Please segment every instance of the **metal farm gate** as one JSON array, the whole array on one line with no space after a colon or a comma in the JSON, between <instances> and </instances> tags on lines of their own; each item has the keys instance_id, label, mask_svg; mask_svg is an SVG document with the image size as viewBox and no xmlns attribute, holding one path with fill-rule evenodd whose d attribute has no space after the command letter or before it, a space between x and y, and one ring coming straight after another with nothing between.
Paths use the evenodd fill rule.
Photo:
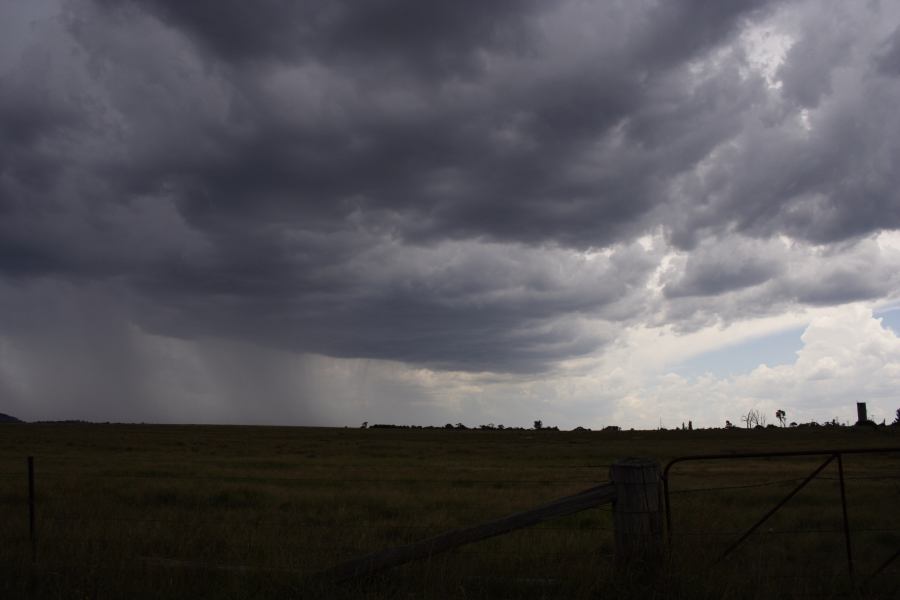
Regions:
<instances>
[{"instance_id":1,"label":"metal farm gate","mask_svg":"<svg viewBox=\"0 0 900 600\"><path fill-rule=\"evenodd\" d=\"M837 478L840 495L843 537L847 563L847 570L851 581L855 579L852 534L849 519L843 456L848 455L881 454L900 454L900 448L865 448L816 450L785 452L739 453L695 455L677 457L669 461L664 468L662 474L663 493L665 498L665 517L668 545L672 547L672 539L675 528L673 521L671 496L678 491L671 490L670 483L673 467L683 463L697 461L724 461L746 459L804 457L824 457L824 461L804 477L792 481L799 481L797 485L766 511L747 529L729 544L712 565L717 565L733 552L776 513L821 473L827 467L833 463L837 465ZM900 556L900 547L888 557L865 579L870 580L881 573ZM890 498L885 501L896 510L900 494ZM723 489L736 489L744 487L757 487L752 485L720 488L706 488L710 490ZM900 473L890 476L873 478L882 478L900 479Z\"/></svg>"}]
</instances>

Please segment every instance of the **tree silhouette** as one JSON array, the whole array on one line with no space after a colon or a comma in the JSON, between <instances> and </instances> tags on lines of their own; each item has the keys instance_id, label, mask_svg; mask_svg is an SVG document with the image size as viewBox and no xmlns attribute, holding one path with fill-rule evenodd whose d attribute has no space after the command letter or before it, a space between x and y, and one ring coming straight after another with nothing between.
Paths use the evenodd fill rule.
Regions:
<instances>
[{"instance_id":1,"label":"tree silhouette","mask_svg":"<svg viewBox=\"0 0 900 600\"><path fill-rule=\"evenodd\" d=\"M766 423L765 417L756 409L750 409L747 414L741 417L741 421L745 424L747 429L751 429L760 426L764 427Z\"/></svg>"},{"instance_id":2,"label":"tree silhouette","mask_svg":"<svg viewBox=\"0 0 900 600\"><path fill-rule=\"evenodd\" d=\"M784 410L780 409L776 411L776 417L784 428L785 425L786 419L786 413Z\"/></svg>"}]
</instances>

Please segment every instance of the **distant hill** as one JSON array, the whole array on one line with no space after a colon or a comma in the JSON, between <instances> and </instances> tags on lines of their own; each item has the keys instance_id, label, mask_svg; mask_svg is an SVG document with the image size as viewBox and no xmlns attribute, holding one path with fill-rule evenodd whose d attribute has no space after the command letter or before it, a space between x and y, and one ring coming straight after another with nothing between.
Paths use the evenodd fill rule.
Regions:
<instances>
[{"instance_id":1,"label":"distant hill","mask_svg":"<svg viewBox=\"0 0 900 600\"><path fill-rule=\"evenodd\" d=\"M12 416L1 413L0 414L0 423L19 423L22 422L18 419Z\"/></svg>"}]
</instances>

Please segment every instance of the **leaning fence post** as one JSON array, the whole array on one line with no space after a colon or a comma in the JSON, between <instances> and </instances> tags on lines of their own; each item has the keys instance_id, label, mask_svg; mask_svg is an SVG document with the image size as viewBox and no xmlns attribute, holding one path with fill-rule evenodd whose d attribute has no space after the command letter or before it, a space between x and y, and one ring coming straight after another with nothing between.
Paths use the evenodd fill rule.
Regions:
<instances>
[{"instance_id":1,"label":"leaning fence post","mask_svg":"<svg viewBox=\"0 0 900 600\"><path fill-rule=\"evenodd\" d=\"M660 467L657 461L644 458L626 458L617 461L610 467L610 478L615 486L616 497L613 503L613 517L617 563L624 565L654 568L658 566L661 560L663 547L662 542L663 525L660 480Z\"/></svg>"}]
</instances>

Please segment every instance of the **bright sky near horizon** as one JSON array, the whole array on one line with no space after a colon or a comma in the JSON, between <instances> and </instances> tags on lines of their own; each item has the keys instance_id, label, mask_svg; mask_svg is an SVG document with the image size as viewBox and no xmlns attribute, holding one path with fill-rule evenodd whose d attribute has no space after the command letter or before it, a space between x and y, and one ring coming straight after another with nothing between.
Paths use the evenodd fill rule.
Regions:
<instances>
[{"instance_id":1,"label":"bright sky near horizon","mask_svg":"<svg viewBox=\"0 0 900 600\"><path fill-rule=\"evenodd\" d=\"M806 329L801 327L788 329L760 337L752 337L731 345L720 347L690 358L673 367L673 371L686 376L696 376L711 374L719 377L736 375L748 372L762 364L769 366L794 363L798 353L803 347L802 335ZM894 308L874 312L874 317L881 320L882 327L891 331L896 335L900 335L900 309Z\"/></svg>"},{"instance_id":2,"label":"bright sky near horizon","mask_svg":"<svg viewBox=\"0 0 900 600\"><path fill-rule=\"evenodd\" d=\"M872 418L893 420L900 397L900 4L867 0L611 1L311 1L42 0L0 3L0 411L25 419L322 425L484 423L602 426L719 426L755 407L769 417L784 408L790 421L854 420L856 401L867 401Z\"/></svg>"}]
</instances>

